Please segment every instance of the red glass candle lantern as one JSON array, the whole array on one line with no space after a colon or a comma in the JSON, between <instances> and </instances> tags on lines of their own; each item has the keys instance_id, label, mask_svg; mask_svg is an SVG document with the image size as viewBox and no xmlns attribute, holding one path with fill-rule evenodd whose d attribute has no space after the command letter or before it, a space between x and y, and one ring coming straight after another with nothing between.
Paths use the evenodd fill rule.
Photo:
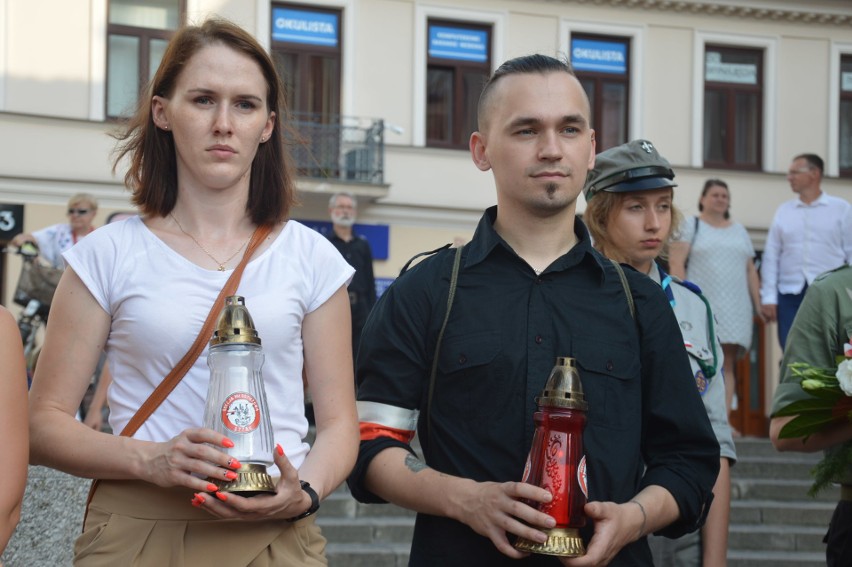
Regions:
<instances>
[{"instance_id":1,"label":"red glass candle lantern","mask_svg":"<svg viewBox=\"0 0 852 567\"><path fill-rule=\"evenodd\" d=\"M581 381L573 358L558 357L541 396L536 399L538 410L534 415L535 431L532 445L527 461L522 481L544 488L552 494L552 500L547 503L534 503L538 510L552 516L556 521L556 527L544 531L549 535L546 543L533 542L524 538L518 538L515 547L520 550L534 553L567 557L585 555L585 548L578 530L586 524L583 508L587 501L586 466L582 439L588 405L584 397Z\"/></svg>"}]
</instances>

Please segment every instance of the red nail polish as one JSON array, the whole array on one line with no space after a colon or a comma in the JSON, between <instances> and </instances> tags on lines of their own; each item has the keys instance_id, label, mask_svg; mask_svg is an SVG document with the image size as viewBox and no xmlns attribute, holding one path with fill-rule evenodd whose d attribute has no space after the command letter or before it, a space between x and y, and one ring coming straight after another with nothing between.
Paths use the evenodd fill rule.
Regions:
<instances>
[{"instance_id":1,"label":"red nail polish","mask_svg":"<svg viewBox=\"0 0 852 567\"><path fill-rule=\"evenodd\" d=\"M227 448L232 448L235 446L233 442L229 438L225 437L222 441L222 446L223 446Z\"/></svg>"},{"instance_id":2,"label":"red nail polish","mask_svg":"<svg viewBox=\"0 0 852 567\"><path fill-rule=\"evenodd\" d=\"M207 491L210 492L214 492L218 491L218 486L212 483L208 483L207 487Z\"/></svg>"},{"instance_id":3,"label":"red nail polish","mask_svg":"<svg viewBox=\"0 0 852 567\"><path fill-rule=\"evenodd\" d=\"M232 471L226 471L224 476L227 480L231 481L236 480L238 475Z\"/></svg>"},{"instance_id":4,"label":"red nail polish","mask_svg":"<svg viewBox=\"0 0 852 567\"><path fill-rule=\"evenodd\" d=\"M199 507L204 503L198 500L194 499L191 502L192 506L195 507Z\"/></svg>"},{"instance_id":5,"label":"red nail polish","mask_svg":"<svg viewBox=\"0 0 852 567\"><path fill-rule=\"evenodd\" d=\"M224 502L225 501L227 501L227 495L223 493L219 492L216 492L215 494L217 498Z\"/></svg>"},{"instance_id":6,"label":"red nail polish","mask_svg":"<svg viewBox=\"0 0 852 567\"><path fill-rule=\"evenodd\" d=\"M204 495L200 493L196 493L194 496L194 502L197 502L199 505L204 503L206 501Z\"/></svg>"},{"instance_id":7,"label":"red nail polish","mask_svg":"<svg viewBox=\"0 0 852 567\"><path fill-rule=\"evenodd\" d=\"M277 451L279 456L283 456L284 454L283 448L282 448L280 444L276 444L276 451Z\"/></svg>"},{"instance_id":8,"label":"red nail polish","mask_svg":"<svg viewBox=\"0 0 852 567\"><path fill-rule=\"evenodd\" d=\"M241 463L236 459L231 459L228 464L229 467L234 469L238 469L241 467Z\"/></svg>"}]
</instances>

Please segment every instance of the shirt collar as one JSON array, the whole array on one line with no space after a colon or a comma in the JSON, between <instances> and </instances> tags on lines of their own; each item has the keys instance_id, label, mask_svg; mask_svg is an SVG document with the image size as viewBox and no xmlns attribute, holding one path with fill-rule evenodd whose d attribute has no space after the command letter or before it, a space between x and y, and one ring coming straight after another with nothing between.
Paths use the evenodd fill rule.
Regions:
<instances>
[{"instance_id":1,"label":"shirt collar","mask_svg":"<svg viewBox=\"0 0 852 567\"><path fill-rule=\"evenodd\" d=\"M492 206L485 211L477 227L473 238L470 244L469 252L465 261L466 268L475 265L485 260L498 246L503 248L510 254L520 260L516 253L494 229L493 224L496 220L497 206ZM551 271L560 271L565 270L584 262L597 267L603 277L604 271L604 264L607 260L595 252L592 247L589 232L578 216L574 218L574 230L578 240L569 252L557 259L552 265Z\"/></svg>"},{"instance_id":2,"label":"shirt collar","mask_svg":"<svg viewBox=\"0 0 852 567\"><path fill-rule=\"evenodd\" d=\"M797 206L800 207L828 206L829 205L827 193L822 190L818 198L809 204L803 202L800 196L797 196Z\"/></svg>"}]
</instances>

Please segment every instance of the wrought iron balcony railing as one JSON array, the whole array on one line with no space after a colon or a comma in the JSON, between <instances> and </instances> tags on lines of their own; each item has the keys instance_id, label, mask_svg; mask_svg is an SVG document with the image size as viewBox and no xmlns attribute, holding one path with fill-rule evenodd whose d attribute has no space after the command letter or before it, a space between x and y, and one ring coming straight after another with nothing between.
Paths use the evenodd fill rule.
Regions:
<instances>
[{"instance_id":1,"label":"wrought iron balcony railing","mask_svg":"<svg viewBox=\"0 0 852 567\"><path fill-rule=\"evenodd\" d=\"M315 179L330 179L369 184L383 184L384 144L384 120L341 116L324 116L319 114L301 113L293 113L293 126L302 138L301 143L297 143L291 151L299 176Z\"/></svg>"}]
</instances>

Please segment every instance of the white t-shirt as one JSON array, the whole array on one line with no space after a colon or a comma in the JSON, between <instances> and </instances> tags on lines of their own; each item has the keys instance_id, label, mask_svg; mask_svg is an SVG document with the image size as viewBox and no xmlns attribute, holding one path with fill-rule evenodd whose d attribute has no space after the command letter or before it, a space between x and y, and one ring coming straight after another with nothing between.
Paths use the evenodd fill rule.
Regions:
<instances>
[{"instance_id":1,"label":"white t-shirt","mask_svg":"<svg viewBox=\"0 0 852 567\"><path fill-rule=\"evenodd\" d=\"M173 250L148 229L137 215L128 219L101 227L64 254L65 258L112 320L106 350L114 382L109 388L110 424L117 435L122 431L138 408L188 350L197 336L212 304L233 270L222 272L200 268ZM304 316L318 308L351 279L354 271L325 237L295 221L289 221L273 243L247 265L236 294L243 296L262 342L265 360L262 370L275 442L280 444L294 467L300 467L310 446L302 441L307 432L302 385L303 349L301 328ZM139 429L133 438L154 441L167 441L185 429L202 425L209 375L207 348L165 401ZM277 476L276 467L268 472Z\"/></svg>"}]
</instances>

